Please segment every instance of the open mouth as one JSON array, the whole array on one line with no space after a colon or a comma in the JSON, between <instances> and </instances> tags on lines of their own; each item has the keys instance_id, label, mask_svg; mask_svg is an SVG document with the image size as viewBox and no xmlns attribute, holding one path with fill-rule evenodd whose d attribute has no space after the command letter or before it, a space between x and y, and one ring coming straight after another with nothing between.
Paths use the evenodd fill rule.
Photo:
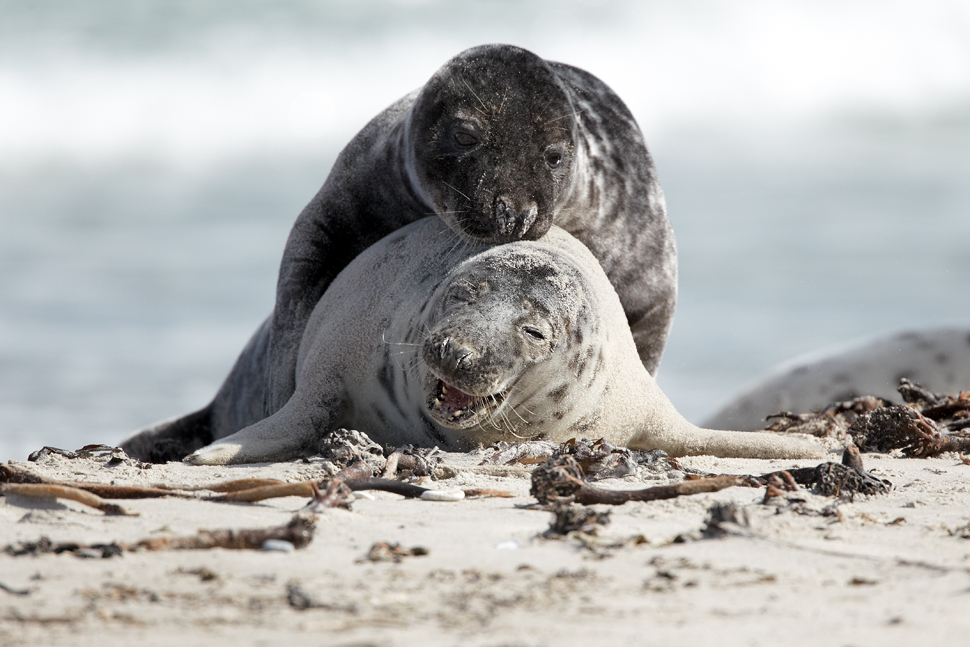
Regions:
<instances>
[{"instance_id":1,"label":"open mouth","mask_svg":"<svg viewBox=\"0 0 970 647\"><path fill-rule=\"evenodd\" d=\"M466 393L453 386L448 385L439 379L434 379L427 401L427 407L429 412L435 420L444 425L455 428L466 428L478 423L489 416L491 412L504 402L504 395L500 393L487 396L477 396Z\"/></svg>"}]
</instances>

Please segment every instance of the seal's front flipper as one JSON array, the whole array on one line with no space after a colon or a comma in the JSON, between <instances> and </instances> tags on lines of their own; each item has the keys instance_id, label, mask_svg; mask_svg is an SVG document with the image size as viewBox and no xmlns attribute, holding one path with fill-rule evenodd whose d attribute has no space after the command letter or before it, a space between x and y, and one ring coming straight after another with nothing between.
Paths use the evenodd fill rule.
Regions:
<instances>
[{"instance_id":1,"label":"seal's front flipper","mask_svg":"<svg viewBox=\"0 0 970 647\"><path fill-rule=\"evenodd\" d=\"M211 404L201 410L178 418L167 420L137 431L121 443L121 448L131 457L143 461L154 463L162 463L181 460L190 453L212 442L213 432L211 420L213 405Z\"/></svg>"},{"instance_id":2,"label":"seal's front flipper","mask_svg":"<svg viewBox=\"0 0 970 647\"><path fill-rule=\"evenodd\" d=\"M282 409L275 414L237 432L195 451L184 459L186 463L201 465L215 465L283 461L293 460L331 429L338 406L326 406L324 398L310 400L300 397L299 390Z\"/></svg>"}]
</instances>

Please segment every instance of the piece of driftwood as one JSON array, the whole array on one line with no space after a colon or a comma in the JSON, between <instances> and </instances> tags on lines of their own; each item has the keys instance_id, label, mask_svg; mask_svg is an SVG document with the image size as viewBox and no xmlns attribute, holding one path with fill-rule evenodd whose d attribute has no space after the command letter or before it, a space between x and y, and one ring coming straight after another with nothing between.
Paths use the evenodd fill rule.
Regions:
<instances>
[{"instance_id":1,"label":"piece of driftwood","mask_svg":"<svg viewBox=\"0 0 970 647\"><path fill-rule=\"evenodd\" d=\"M99 496L90 492L74 487L41 483L5 483L0 486L0 493L6 496L13 495L26 497L45 498L51 497L72 500L97 509L108 515L138 516L137 513L129 513L116 504L110 503Z\"/></svg>"},{"instance_id":2,"label":"piece of driftwood","mask_svg":"<svg viewBox=\"0 0 970 647\"><path fill-rule=\"evenodd\" d=\"M313 496L312 481L303 481L305 482L289 483L284 482L260 486L242 490L231 491L216 497L209 497L208 500L224 502L247 503L252 503L268 499L292 496L308 497Z\"/></svg>"},{"instance_id":3,"label":"piece of driftwood","mask_svg":"<svg viewBox=\"0 0 970 647\"><path fill-rule=\"evenodd\" d=\"M738 484L738 477L727 475L688 481L676 484L629 491L616 491L593 487L586 482L584 474L578 462L572 456L561 456L536 467L533 472L530 493L542 503L552 503L560 499L569 498L573 501L585 505L600 504L621 505L629 501L653 501L721 490Z\"/></svg>"},{"instance_id":4,"label":"piece of driftwood","mask_svg":"<svg viewBox=\"0 0 970 647\"><path fill-rule=\"evenodd\" d=\"M861 472L865 471L864 465L862 459L859 449L854 443L850 443L845 449L842 456L842 464L855 469Z\"/></svg>"},{"instance_id":5,"label":"piece of driftwood","mask_svg":"<svg viewBox=\"0 0 970 647\"><path fill-rule=\"evenodd\" d=\"M170 489L186 490L191 491L205 490L222 493L228 493L275 485L285 484L287 482L277 479L255 478L247 478L234 480L202 486L194 486L190 488L184 488L174 487Z\"/></svg>"},{"instance_id":6,"label":"piece of driftwood","mask_svg":"<svg viewBox=\"0 0 970 647\"><path fill-rule=\"evenodd\" d=\"M243 479L198 487L153 487L123 486L78 482L64 482L45 479L29 471L15 466L0 465L0 484L20 485L25 484L44 486L32 489L21 489L18 493L37 492L26 496L60 496L54 492L70 492L72 496L64 496L84 503L88 501L96 504L92 507L109 506L101 510L113 509L111 504L104 501L97 503L98 499L133 499L169 496L199 498L187 492L210 491L221 492L216 496L201 497L208 501L238 503L253 503L274 498L293 496L314 497L314 481L290 483L273 479ZM369 464L358 460L333 477L319 482L319 487L326 489L328 483L338 479L352 491L372 490L389 492L409 498L419 498L430 489L395 480L373 477L373 467ZM511 492L500 490L473 488L464 491L466 498L513 497ZM84 493L91 494L94 498L84 497ZM123 511L110 514L128 514Z\"/></svg>"},{"instance_id":7,"label":"piece of driftwood","mask_svg":"<svg viewBox=\"0 0 970 647\"><path fill-rule=\"evenodd\" d=\"M0 483L23 484L41 484L50 486L67 487L85 491L105 499L131 499L152 498L178 495L170 489L159 487L125 486L88 482L62 481L47 479L33 473L29 470L12 465L0 465Z\"/></svg>"},{"instance_id":8,"label":"piece of driftwood","mask_svg":"<svg viewBox=\"0 0 970 647\"><path fill-rule=\"evenodd\" d=\"M296 548L303 548L312 540L316 517L310 514L297 514L285 525L270 528L235 530L228 529L214 530L199 530L196 535L185 537L155 537L141 540L133 544L122 545L128 550L142 549L151 551L181 549L203 549L218 548L260 550L267 540L281 540L289 542Z\"/></svg>"}]
</instances>

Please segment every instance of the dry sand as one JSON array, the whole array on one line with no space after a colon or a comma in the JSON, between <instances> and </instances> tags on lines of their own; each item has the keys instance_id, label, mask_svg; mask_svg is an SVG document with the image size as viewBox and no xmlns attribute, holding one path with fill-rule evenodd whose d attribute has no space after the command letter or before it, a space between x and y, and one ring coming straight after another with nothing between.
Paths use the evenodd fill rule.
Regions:
<instances>
[{"instance_id":1,"label":"dry sand","mask_svg":"<svg viewBox=\"0 0 970 647\"><path fill-rule=\"evenodd\" d=\"M896 485L889 495L838 500L801 492L764 505L764 489L734 487L717 493L611 507L612 520L593 541L542 539L552 514L530 508L528 467L480 469L481 455L446 454L445 463L459 470L457 476L430 484L438 488L484 487L510 490L518 496L432 503L381 493L354 502L352 511L329 509L319 513L315 537L307 548L290 553L218 549L127 552L118 558L84 559L70 553L16 557L0 552L0 583L12 591L0 590L0 644L11 647L26 645L144 646L163 645L483 645L911 645L942 641L963 645L970 633L970 467L953 454L927 460L865 454L866 468ZM270 527L286 523L307 501L293 496L251 505L171 498L119 501L138 516L109 516L72 501L0 497L0 547L46 537L55 542L106 543L195 533L199 529ZM315 478L323 474L320 462L230 467L192 467L173 463L146 470L124 464L109 468L102 459L69 459L54 454L37 463L12 463L51 478L147 485L153 483L199 485L244 477ZM717 540L700 536L710 505L730 501L744 507L751 527ZM758 474L814 462L696 458L682 460L684 465L713 472ZM380 541L427 549L428 555L407 557L399 563L367 561L369 547ZM643 475L599 482L604 487L630 489L668 483L668 477Z\"/></svg>"}]
</instances>

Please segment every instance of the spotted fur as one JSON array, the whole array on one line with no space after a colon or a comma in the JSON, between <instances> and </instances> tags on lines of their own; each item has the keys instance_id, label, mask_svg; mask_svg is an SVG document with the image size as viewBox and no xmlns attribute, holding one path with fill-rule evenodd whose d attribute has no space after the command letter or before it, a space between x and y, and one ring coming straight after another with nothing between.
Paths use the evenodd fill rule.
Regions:
<instances>
[{"instance_id":1,"label":"spotted fur","mask_svg":"<svg viewBox=\"0 0 970 647\"><path fill-rule=\"evenodd\" d=\"M264 416L276 412L288 401L295 387L298 348L310 313L337 273L370 244L409 223L432 214L438 214L465 242L491 242L540 239L554 223L583 241L601 262L619 295L643 363L654 375L665 345L676 300L676 253L674 239L653 162L636 122L622 101L597 77L568 65L546 61L526 50L507 45L487 45L463 51L438 70L423 87L399 100L368 123L341 153L322 188L296 220L283 253L265 362Z\"/></svg>"},{"instance_id":2,"label":"spotted fur","mask_svg":"<svg viewBox=\"0 0 970 647\"><path fill-rule=\"evenodd\" d=\"M189 455L189 462L211 464L286 460L313 446L330 430L343 426L361 429L379 443L395 446L407 443L461 450L495 441L534 438L562 441L575 436L604 437L612 443L666 451L673 455L707 453L725 456L786 457L818 455L817 445L767 434L746 434L698 429L679 416L640 361L619 300L597 260L575 238L555 227L541 240L482 246L454 245L440 219L430 218L404 228L399 239L381 241L356 259L334 282L313 311L300 346L295 394L281 410L268 417L243 418L253 410L237 402L242 385L264 379L259 372L235 375L215 399L220 409L239 412L214 428L216 442ZM250 345L265 350L265 324ZM151 445L151 439L131 439L125 447ZM401 241L412 253L398 253Z\"/></svg>"}]
</instances>

